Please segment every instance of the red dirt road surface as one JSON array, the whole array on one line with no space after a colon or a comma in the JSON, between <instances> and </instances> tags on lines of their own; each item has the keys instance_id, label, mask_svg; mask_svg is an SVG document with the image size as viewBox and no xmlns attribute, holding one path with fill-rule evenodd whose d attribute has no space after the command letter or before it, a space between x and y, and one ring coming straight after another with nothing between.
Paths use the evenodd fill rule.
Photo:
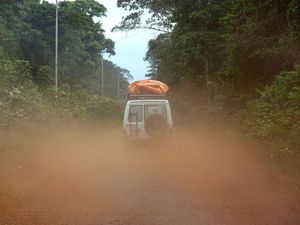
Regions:
<instances>
[{"instance_id":1,"label":"red dirt road surface","mask_svg":"<svg viewBox=\"0 0 300 225\"><path fill-rule=\"evenodd\" d=\"M184 131L179 132L167 140L154 142L126 142L121 137L119 131L100 131L96 129L74 129L59 130L53 135L39 135L20 141L0 155L0 225L269 225L300 225L300 198L298 186L289 176L269 173L262 164L257 162L251 154L251 148L235 135L199 130L191 132Z\"/></svg>"}]
</instances>

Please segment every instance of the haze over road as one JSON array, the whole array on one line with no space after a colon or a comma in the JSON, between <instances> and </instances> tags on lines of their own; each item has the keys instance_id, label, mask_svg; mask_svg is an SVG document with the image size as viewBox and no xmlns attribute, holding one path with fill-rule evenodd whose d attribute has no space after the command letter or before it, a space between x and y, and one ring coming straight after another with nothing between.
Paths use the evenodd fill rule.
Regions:
<instances>
[{"instance_id":1,"label":"haze over road","mask_svg":"<svg viewBox=\"0 0 300 225\"><path fill-rule=\"evenodd\" d=\"M10 149L0 157L1 166L0 173L0 225L30 224L85 225L194 225L203 224L267 225L300 224L299 190L290 177L271 174L248 153L250 147L234 135L203 129L188 131L178 131L171 139L154 142L128 143L122 140L119 132L112 129L104 132L98 129L70 129L59 129L55 135L38 135L29 139L16 141L16 149Z\"/></svg>"}]
</instances>

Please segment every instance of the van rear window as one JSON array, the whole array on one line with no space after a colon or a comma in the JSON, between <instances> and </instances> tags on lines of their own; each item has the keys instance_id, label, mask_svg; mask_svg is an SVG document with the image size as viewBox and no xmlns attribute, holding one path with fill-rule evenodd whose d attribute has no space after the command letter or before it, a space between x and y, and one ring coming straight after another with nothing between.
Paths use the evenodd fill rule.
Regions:
<instances>
[{"instance_id":1,"label":"van rear window","mask_svg":"<svg viewBox=\"0 0 300 225\"><path fill-rule=\"evenodd\" d=\"M130 122L142 122L143 118L143 106L141 105L131 105L129 109L128 120Z\"/></svg>"},{"instance_id":2,"label":"van rear window","mask_svg":"<svg viewBox=\"0 0 300 225\"><path fill-rule=\"evenodd\" d=\"M158 105L145 105L145 120L146 120L148 116L154 114L158 114L164 117L165 118L167 118L166 108L165 105L160 104Z\"/></svg>"}]
</instances>

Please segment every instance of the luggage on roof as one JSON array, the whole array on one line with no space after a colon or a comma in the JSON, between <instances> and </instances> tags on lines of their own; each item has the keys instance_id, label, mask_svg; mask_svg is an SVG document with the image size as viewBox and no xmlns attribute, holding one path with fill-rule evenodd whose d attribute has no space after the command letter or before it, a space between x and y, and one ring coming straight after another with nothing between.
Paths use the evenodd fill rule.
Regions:
<instances>
[{"instance_id":1,"label":"luggage on roof","mask_svg":"<svg viewBox=\"0 0 300 225\"><path fill-rule=\"evenodd\" d=\"M143 80L139 81L136 81L132 83L128 86L128 93L131 94L165 94L168 92L169 88L167 85L159 81L155 80Z\"/></svg>"}]
</instances>

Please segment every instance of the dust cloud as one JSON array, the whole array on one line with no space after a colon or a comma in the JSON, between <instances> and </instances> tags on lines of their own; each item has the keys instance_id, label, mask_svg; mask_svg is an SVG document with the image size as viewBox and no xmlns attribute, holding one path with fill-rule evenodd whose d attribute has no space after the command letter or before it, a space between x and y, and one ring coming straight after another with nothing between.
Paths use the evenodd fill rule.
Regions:
<instances>
[{"instance_id":1,"label":"dust cloud","mask_svg":"<svg viewBox=\"0 0 300 225\"><path fill-rule=\"evenodd\" d=\"M177 129L171 137L161 140L130 141L123 138L120 128L104 127L81 127L56 128L48 132L43 129L35 135L16 141L15 147L0 154L0 225L54 224L87 225L163 225L234 224L239 225L300 224L300 198L298 186L289 176L268 171L262 163L257 161L252 150L253 146L235 134L216 129L201 128L193 129Z\"/></svg>"}]
</instances>

